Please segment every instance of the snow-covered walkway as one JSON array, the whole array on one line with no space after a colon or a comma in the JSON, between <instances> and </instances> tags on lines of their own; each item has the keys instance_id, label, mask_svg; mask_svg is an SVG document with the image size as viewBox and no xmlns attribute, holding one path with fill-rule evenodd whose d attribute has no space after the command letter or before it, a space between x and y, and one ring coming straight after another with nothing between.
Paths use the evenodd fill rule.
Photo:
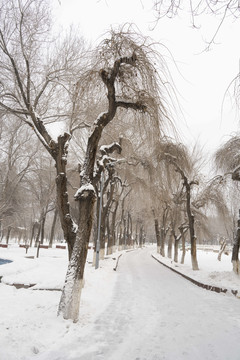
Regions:
<instances>
[{"instance_id":1,"label":"snow-covered walkway","mask_svg":"<svg viewBox=\"0 0 240 360\"><path fill-rule=\"evenodd\" d=\"M36 355L35 359L54 360L162 360L224 360L228 359L235 360L240 360L240 300L230 295L218 294L199 288L162 266L151 258L151 249L146 248L126 253L120 260L118 270L118 276L112 300L107 310L98 318L89 330L88 335L79 333L77 342L64 344L64 339L56 343L52 350Z\"/></svg>"}]
</instances>

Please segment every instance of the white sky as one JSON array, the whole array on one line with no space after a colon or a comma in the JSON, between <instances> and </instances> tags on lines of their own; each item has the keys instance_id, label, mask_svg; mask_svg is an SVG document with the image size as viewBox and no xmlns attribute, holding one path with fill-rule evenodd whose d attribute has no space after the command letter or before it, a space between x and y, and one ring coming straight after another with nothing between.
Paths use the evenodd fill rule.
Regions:
<instances>
[{"instance_id":1,"label":"white sky","mask_svg":"<svg viewBox=\"0 0 240 360\"><path fill-rule=\"evenodd\" d=\"M79 24L83 36L94 42L109 29L111 25L122 24L126 22L135 23L142 33L166 45L171 52L180 71L180 74L169 58L169 66L179 94L179 101L184 113L185 120L176 119L177 126L181 132L183 142L192 144L197 140L203 145L206 152L210 153L232 133L238 130L239 126L233 102L228 96L224 103L222 116L221 109L225 91L232 80L238 73L240 53L239 35L240 31L240 21L226 20L216 39L217 45L212 46L212 50L207 52L203 51L206 46L203 39L210 39L218 24L213 17L204 17L196 21L202 24L201 30L192 29L190 19L187 15L183 19L177 18L160 20L153 32L154 19L154 13L152 9L152 0L90 0L86 1L80 0L55 0L57 4L57 10L56 15L60 23L64 25L70 23Z\"/></svg>"}]
</instances>

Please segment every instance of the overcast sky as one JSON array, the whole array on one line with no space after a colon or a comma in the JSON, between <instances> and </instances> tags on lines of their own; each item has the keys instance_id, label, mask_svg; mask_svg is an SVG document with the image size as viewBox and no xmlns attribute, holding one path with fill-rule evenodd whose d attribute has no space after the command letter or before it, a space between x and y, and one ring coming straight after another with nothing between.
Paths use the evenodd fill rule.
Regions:
<instances>
[{"instance_id":1,"label":"overcast sky","mask_svg":"<svg viewBox=\"0 0 240 360\"><path fill-rule=\"evenodd\" d=\"M57 0L56 15L60 23L65 25L71 23L79 24L83 36L94 43L112 26L128 22L135 23L144 35L148 35L155 40L164 44L172 53L179 70L177 70L172 60L168 59L170 69L179 94L179 101L184 114L185 120L179 115L179 119L175 119L182 136L183 142L192 144L197 140L205 147L205 151L211 153L219 144L228 139L230 134L240 129L240 125L238 121L234 107L234 100L227 95L223 104L225 93L230 83L237 74L239 69L240 47L239 37L240 31L240 20L234 22L227 19L217 36L216 40L217 44L212 46L211 51L203 51L206 46L205 40L210 39L218 24L213 17L203 17L196 22L202 25L199 30L192 29L190 16L186 15L172 19L162 19L156 24L151 0L90 0L86 1L76 0ZM222 103L224 112L221 114Z\"/></svg>"}]
</instances>

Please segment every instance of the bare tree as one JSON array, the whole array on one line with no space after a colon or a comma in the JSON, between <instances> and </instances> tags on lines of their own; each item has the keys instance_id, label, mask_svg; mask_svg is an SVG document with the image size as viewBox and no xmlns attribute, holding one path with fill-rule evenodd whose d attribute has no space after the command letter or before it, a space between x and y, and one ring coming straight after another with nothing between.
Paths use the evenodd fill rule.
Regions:
<instances>
[{"instance_id":1,"label":"bare tree","mask_svg":"<svg viewBox=\"0 0 240 360\"><path fill-rule=\"evenodd\" d=\"M55 37L51 37L51 28L49 3L44 0L31 0L7 1L0 0L0 108L16 117L29 126L36 135L44 147L54 160L56 167L56 185L58 209L65 240L67 240L70 258L76 236L76 225L71 217L68 198L67 179L66 169L69 143L74 129L85 126L83 114L78 115L79 100L81 96L82 83L80 81L81 75L86 67L86 59L83 41L72 32L66 35L61 41ZM70 128L70 133L65 132L56 139L49 132L48 123L65 120Z\"/></svg>"}]
</instances>

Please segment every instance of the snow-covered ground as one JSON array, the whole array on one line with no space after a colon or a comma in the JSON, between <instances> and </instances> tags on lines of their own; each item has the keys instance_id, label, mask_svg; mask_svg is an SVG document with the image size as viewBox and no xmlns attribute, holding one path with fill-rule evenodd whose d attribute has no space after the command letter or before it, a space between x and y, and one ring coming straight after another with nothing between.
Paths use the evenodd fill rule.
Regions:
<instances>
[{"instance_id":1,"label":"snow-covered ground","mask_svg":"<svg viewBox=\"0 0 240 360\"><path fill-rule=\"evenodd\" d=\"M100 269L96 270L91 266L92 252L89 253L85 276L85 285L82 295L80 321L76 324L56 316L58 304L67 266L67 251L60 249L41 249L39 259L25 258L25 249L12 246L8 249L0 248L0 258L9 259L14 262L0 266L0 276L3 280L0 284L0 360L25 360L29 359L46 360L101 360L178 360L203 359L240 360L240 325L239 314L240 300L232 295L213 293L197 287L164 267L154 260L151 255L157 256L155 247L151 246L131 252L123 252L117 271L113 271L119 252L101 262ZM186 266L176 265L166 258L164 261L178 270L196 278L201 282L231 289L240 289L240 281L232 272L230 256L223 255L221 263L217 259L217 253L198 251L199 272L192 272L190 265L190 253L186 254ZM28 289L18 289L6 284L37 284ZM36 249L32 248L28 252L27 256L36 256ZM53 291L40 289L55 289Z\"/></svg>"},{"instance_id":2,"label":"snow-covered ground","mask_svg":"<svg viewBox=\"0 0 240 360\"><path fill-rule=\"evenodd\" d=\"M197 255L199 267L199 271L192 271L190 251L189 249L186 253L184 264L176 263L172 260L165 257L164 258L155 252L152 254L163 263L170 267L203 284L215 286L219 287L223 289L232 290L237 290L240 297L240 280L238 276L232 271L231 254L229 251L228 255L222 254L221 261L217 260L218 255L217 251L219 248L219 246L212 247L206 247L206 250L198 250ZM180 262L182 252L180 250L179 255L179 260ZM166 251L167 254L167 248Z\"/></svg>"},{"instance_id":3,"label":"snow-covered ground","mask_svg":"<svg viewBox=\"0 0 240 360\"><path fill-rule=\"evenodd\" d=\"M75 343L77 334L85 333L96 317L104 310L111 298L117 273L113 270L116 264L116 254L100 263L100 267L97 271L91 264L87 262L85 273L85 286L82 292L81 311L80 310L81 322L74 324L70 321L66 321L57 316L57 309L60 298L61 291L37 290L38 289L61 289L63 285L67 268L67 250L57 249L40 249L40 258L26 258L25 249L14 245L7 249L0 248L0 258L14 261L5 265L0 265L0 277L2 276L0 288L0 360L18 360L35 358L37 354L51 347L59 339L65 342ZM18 289L5 284L37 284L29 289ZM29 248L27 256L36 256L36 248ZM92 251L89 249L88 262L92 262Z\"/></svg>"}]
</instances>

